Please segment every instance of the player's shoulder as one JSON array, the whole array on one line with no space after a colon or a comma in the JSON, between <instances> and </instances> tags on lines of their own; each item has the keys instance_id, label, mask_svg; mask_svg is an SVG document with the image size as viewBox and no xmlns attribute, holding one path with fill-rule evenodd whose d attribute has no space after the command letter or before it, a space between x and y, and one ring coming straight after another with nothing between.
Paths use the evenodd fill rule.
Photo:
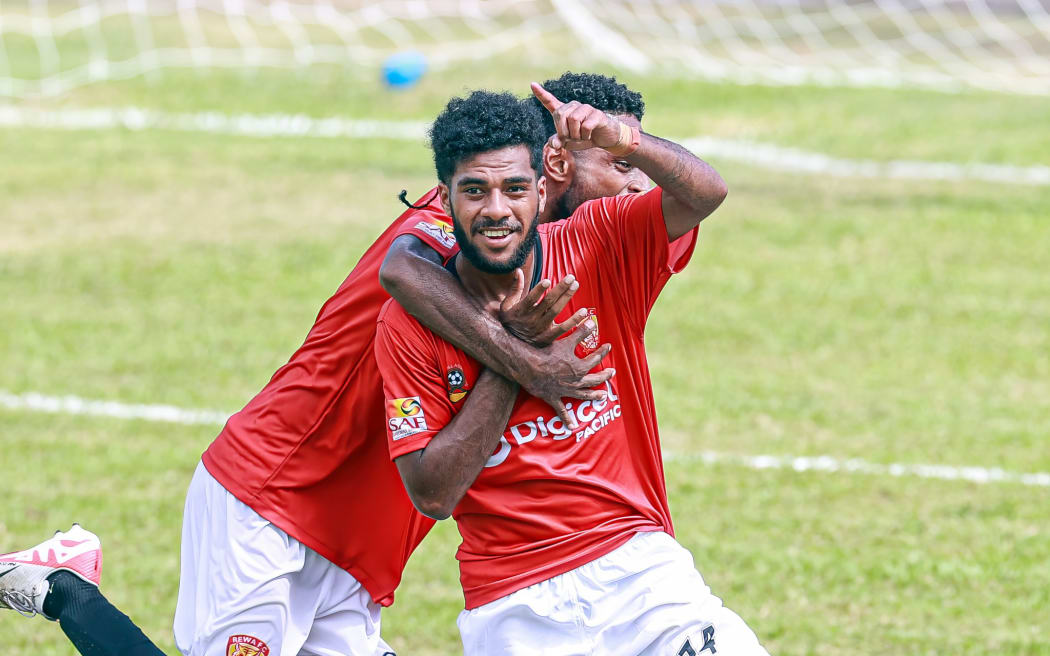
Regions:
<instances>
[{"instance_id":1,"label":"player's shoulder","mask_svg":"<svg viewBox=\"0 0 1050 656\"><path fill-rule=\"evenodd\" d=\"M662 196L662 191L660 187L654 187L644 192L598 198L584 202L576 209L570 217L561 222L568 226L575 224L591 224L619 216L640 211L644 212L660 208Z\"/></svg>"},{"instance_id":2,"label":"player's shoulder","mask_svg":"<svg viewBox=\"0 0 1050 656\"><path fill-rule=\"evenodd\" d=\"M660 187L654 186L648 190L638 193L629 193L616 196L601 198L585 202L577 211L613 213L624 213L643 208L647 209L654 205L659 207L662 196L662 191Z\"/></svg>"},{"instance_id":3,"label":"player's shoulder","mask_svg":"<svg viewBox=\"0 0 1050 656\"><path fill-rule=\"evenodd\" d=\"M454 347L445 341L410 314L395 299L391 299L384 304L377 319L376 330L377 339L380 346L379 350L386 354L387 358L394 356L395 360L382 360L388 363L397 362L408 354L412 354L412 358L427 360L431 358L440 358L441 354Z\"/></svg>"},{"instance_id":4,"label":"player's shoulder","mask_svg":"<svg viewBox=\"0 0 1050 656\"><path fill-rule=\"evenodd\" d=\"M434 187L418 199L395 220L395 225L400 227L400 234L413 234L437 249L443 255L447 255L457 247L451 218L446 214L440 200L439 187Z\"/></svg>"},{"instance_id":5,"label":"player's shoulder","mask_svg":"<svg viewBox=\"0 0 1050 656\"><path fill-rule=\"evenodd\" d=\"M381 308L377 318L377 322L395 330L414 330L421 326L415 318L405 310L403 306L394 298L390 298L385 302Z\"/></svg>"}]
</instances>

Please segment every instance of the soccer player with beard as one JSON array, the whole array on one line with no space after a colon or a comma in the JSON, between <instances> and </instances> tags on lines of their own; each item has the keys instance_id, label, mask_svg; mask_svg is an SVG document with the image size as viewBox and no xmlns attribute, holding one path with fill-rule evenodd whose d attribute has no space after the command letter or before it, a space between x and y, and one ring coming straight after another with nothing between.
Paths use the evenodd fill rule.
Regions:
<instances>
[{"instance_id":1,"label":"soccer player with beard","mask_svg":"<svg viewBox=\"0 0 1050 656\"><path fill-rule=\"evenodd\" d=\"M671 275L685 267L695 246L699 222L718 206L725 194L724 182L712 168L676 144L647 134L616 117L576 101L564 103L536 84L534 94L550 114L557 132L544 150L539 118L525 113L513 96L480 92L451 101L430 130L443 207L452 217L460 253L445 264L482 309L497 316L507 298L520 298L528 281L574 274L581 285L563 313L588 312L612 349L608 362L618 371L604 386L605 398L565 404L571 421L562 421L549 406L422 325L392 299L382 310L375 349L387 393L389 449L414 504L433 518L455 517L463 540L458 552L466 607L458 620L466 656L501 654L694 655L702 653L766 655L751 629L708 590L687 551L673 539L643 334L649 311ZM658 186L648 192L582 203L566 221L537 225L548 198L542 158L599 149L644 171ZM499 407L486 418L461 412L477 393ZM579 334L566 340L585 351L597 345Z\"/></svg>"},{"instance_id":2,"label":"soccer player with beard","mask_svg":"<svg viewBox=\"0 0 1050 656\"><path fill-rule=\"evenodd\" d=\"M569 341L551 342L588 315L583 311L556 325L552 320L577 287L570 276L553 287L544 279L529 294L502 305L499 320L481 312L441 263L457 249L435 188L420 199L380 236L319 314L304 344L245 408L232 418L205 455L187 499L177 633L180 649L193 654L240 652L309 653L330 628L346 654L386 649L379 637L379 608L390 603L408 557L432 523L414 511L381 440L365 439L381 432L385 421L378 371L371 355L376 314L387 297L376 280L382 262L382 284L422 321L500 373L514 378L570 422L564 399L595 400L603 393L588 388L608 375L588 373L606 353L601 349L580 360ZM0 605L57 620L80 652L99 656L161 653L135 626L98 591L102 549L96 536L77 527L28 550L0 556ZM622 160L595 161L553 148L546 155L550 188L575 194L618 195L647 189L646 176ZM605 76L569 73L546 83L561 94L597 104L636 126L645 108L639 95ZM204 526L202 517L209 514L227 518ZM487 418L480 393L472 401ZM559 216L546 209L541 221Z\"/></svg>"}]
</instances>

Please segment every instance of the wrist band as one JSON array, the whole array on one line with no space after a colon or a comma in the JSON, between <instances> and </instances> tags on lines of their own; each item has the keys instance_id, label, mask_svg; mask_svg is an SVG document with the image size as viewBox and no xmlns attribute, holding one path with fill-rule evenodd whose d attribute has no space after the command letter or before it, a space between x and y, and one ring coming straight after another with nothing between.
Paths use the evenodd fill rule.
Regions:
<instances>
[{"instance_id":1,"label":"wrist band","mask_svg":"<svg viewBox=\"0 0 1050 656\"><path fill-rule=\"evenodd\" d=\"M629 126L621 121L620 126L620 134L616 143L609 147L605 148L610 154L620 157L629 155L635 151L640 145L640 128Z\"/></svg>"}]
</instances>

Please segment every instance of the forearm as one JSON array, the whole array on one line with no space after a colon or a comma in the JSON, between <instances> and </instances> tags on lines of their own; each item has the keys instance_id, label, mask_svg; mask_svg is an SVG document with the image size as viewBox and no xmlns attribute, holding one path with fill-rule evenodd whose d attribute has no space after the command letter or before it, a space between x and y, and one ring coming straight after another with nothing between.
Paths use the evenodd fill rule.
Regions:
<instances>
[{"instance_id":1,"label":"forearm","mask_svg":"<svg viewBox=\"0 0 1050 656\"><path fill-rule=\"evenodd\" d=\"M414 317L445 340L460 348L490 369L505 377L514 379L522 375L521 362L536 361L542 357L538 349L510 335L499 321L470 298L455 277L442 266L430 260L405 253L398 256L403 262L396 266L384 267L384 273L381 279L387 291ZM527 387L533 381L517 380Z\"/></svg>"},{"instance_id":2,"label":"forearm","mask_svg":"<svg viewBox=\"0 0 1050 656\"><path fill-rule=\"evenodd\" d=\"M436 519L447 518L473 483L496 448L506 426L518 392L518 385L486 369L478 379L462 409L423 449L398 458L397 464L413 502L424 514Z\"/></svg>"},{"instance_id":3,"label":"forearm","mask_svg":"<svg viewBox=\"0 0 1050 656\"><path fill-rule=\"evenodd\" d=\"M673 206L665 214L679 214L683 220L668 223L669 237L673 240L685 233L714 211L722 203L728 192L726 183L715 169L680 145L664 139L642 133L639 147L625 159L642 170L657 185L663 189L665 200Z\"/></svg>"}]
</instances>

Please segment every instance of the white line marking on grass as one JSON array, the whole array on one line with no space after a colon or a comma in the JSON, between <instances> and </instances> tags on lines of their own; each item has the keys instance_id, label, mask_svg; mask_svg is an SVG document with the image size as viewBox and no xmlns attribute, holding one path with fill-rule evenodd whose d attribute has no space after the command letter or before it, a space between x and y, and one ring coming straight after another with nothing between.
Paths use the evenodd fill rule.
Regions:
<instances>
[{"instance_id":1,"label":"white line marking on grass","mask_svg":"<svg viewBox=\"0 0 1050 656\"><path fill-rule=\"evenodd\" d=\"M1016 472L995 468L926 464L881 464L858 459L841 459L828 456L780 456L766 455L750 456L706 451L698 453L679 453L664 451L664 461L674 463L701 462L705 464L725 464L758 470L777 469L789 469L799 472L858 473L862 474L949 480L961 480L977 483L1013 483L1030 486L1050 487L1050 473L1039 472L1031 473ZM84 399L74 396L53 397L35 393L15 394L0 390L0 407L11 409L75 415L87 415L195 425L224 425L230 414L212 410L185 409L167 405L146 405Z\"/></svg>"},{"instance_id":2,"label":"white line marking on grass","mask_svg":"<svg viewBox=\"0 0 1050 656\"><path fill-rule=\"evenodd\" d=\"M227 114L219 112L169 113L135 107L55 110L25 109L11 105L0 105L0 127L20 127L81 130L124 129L135 131L156 129L258 137L380 138L418 141L424 139L428 123L420 121L396 121L353 119L335 117L317 118L299 114ZM962 164L949 162L906 160L879 161L864 159L837 158L821 153L757 142L702 136L678 140L685 146L705 157L721 158L774 170L808 174L826 174L840 177L881 178L911 180L981 181L1007 184L1050 185L1050 166L1021 166L985 163Z\"/></svg>"},{"instance_id":3,"label":"white line marking on grass","mask_svg":"<svg viewBox=\"0 0 1050 656\"><path fill-rule=\"evenodd\" d=\"M53 397L35 393L16 395L0 390L0 407L16 410L27 410L59 414L86 415L188 424L223 425L230 415L219 411L186 409L165 405L152 405L128 404L112 401L87 400L74 396Z\"/></svg>"},{"instance_id":4,"label":"white line marking on grass","mask_svg":"<svg viewBox=\"0 0 1050 656\"><path fill-rule=\"evenodd\" d=\"M695 454L675 453L664 451L664 461L680 463L701 461L705 464L729 464L758 470L775 469L789 469L799 472L853 473L949 480L963 480L975 483L1015 483L1032 486L1050 487L1050 473L1041 472L1031 473L1014 472L996 468L926 464L875 463L859 459L842 459L829 456L783 456L763 455L753 456L721 453L707 451Z\"/></svg>"},{"instance_id":5,"label":"white line marking on grass","mask_svg":"<svg viewBox=\"0 0 1050 656\"><path fill-rule=\"evenodd\" d=\"M775 170L815 174L826 174L839 177L882 178L912 180L943 180L952 181L975 180L1000 183L1034 185L1050 185L1050 166L1019 166L983 163L962 164L947 162L907 160L894 160L883 162L873 160L836 158L825 154L765 143L722 139L711 137L695 137L679 141L683 146L706 157L719 157Z\"/></svg>"},{"instance_id":6,"label":"white line marking on grass","mask_svg":"<svg viewBox=\"0 0 1050 656\"><path fill-rule=\"evenodd\" d=\"M80 130L123 129L138 131L157 129L245 136L272 137L371 138L385 138L407 140L423 140L429 123L419 121L394 121L338 118L340 117L316 118L300 114L227 114L219 112L171 113L133 107L84 109L30 110L8 105L0 107L0 126Z\"/></svg>"}]
</instances>

